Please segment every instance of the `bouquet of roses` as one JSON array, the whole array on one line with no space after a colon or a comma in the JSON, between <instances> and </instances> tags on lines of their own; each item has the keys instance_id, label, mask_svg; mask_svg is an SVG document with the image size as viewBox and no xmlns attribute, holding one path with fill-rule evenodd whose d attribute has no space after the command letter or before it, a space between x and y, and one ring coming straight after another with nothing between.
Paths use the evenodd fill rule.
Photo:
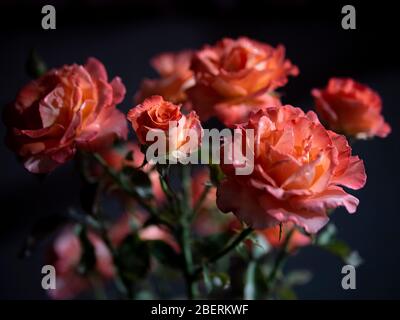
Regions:
<instances>
[{"instance_id":1,"label":"bouquet of roses","mask_svg":"<svg viewBox=\"0 0 400 320\"><path fill-rule=\"evenodd\" d=\"M335 208L343 205L350 214L356 211L359 201L343 187L356 190L364 187L366 176L363 161L352 153L350 142L389 135L390 128L381 115L382 101L374 90L349 78L331 78L325 88L311 90L317 113L282 103L278 89L284 86L290 76L298 76L300 70L285 57L285 47L275 47L243 37L238 39L223 39L214 45L206 45L202 49L160 54L150 61L160 77L156 79L144 79L135 97L135 106L125 115L115 107L125 99L125 86L119 77L109 80L105 66L95 58L89 58L85 65L73 64L47 70L37 61L32 65L37 77L22 88L13 102L4 108L4 121L8 130L6 142L29 172L44 177L73 158L82 178L82 204L46 222L41 221L28 238L25 250L29 250L47 234L56 233L46 263L54 266L57 274L55 288L48 293L54 298L71 298L86 290L93 290L99 298L116 297L133 299L186 297L190 299L220 297L254 299L295 298L293 286L307 282L311 275L304 271L283 272L284 262L302 247L314 245L331 252L355 267L361 258L336 236L336 227L328 221ZM133 129L135 136L128 138L128 126Z\"/></svg>"}]
</instances>

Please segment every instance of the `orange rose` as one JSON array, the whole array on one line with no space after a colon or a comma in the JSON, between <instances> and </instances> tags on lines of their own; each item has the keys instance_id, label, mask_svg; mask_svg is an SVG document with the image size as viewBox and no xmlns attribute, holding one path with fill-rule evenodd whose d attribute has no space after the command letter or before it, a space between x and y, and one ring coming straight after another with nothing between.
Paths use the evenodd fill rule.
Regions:
<instances>
[{"instance_id":1,"label":"orange rose","mask_svg":"<svg viewBox=\"0 0 400 320\"><path fill-rule=\"evenodd\" d=\"M174 103L181 103L185 102L187 98L185 92L186 89L193 85L194 81L192 71L189 69L192 53L191 51L186 50L176 53L163 53L155 57L151 60L151 64L155 70L159 73L160 77L159 79L145 79L140 86L140 90L136 93L135 98L136 103L139 103L150 96L157 95L163 96L165 99Z\"/></svg>"},{"instance_id":2,"label":"orange rose","mask_svg":"<svg viewBox=\"0 0 400 320\"><path fill-rule=\"evenodd\" d=\"M5 123L8 128L7 143L23 160L26 168L30 171L36 173L45 173L64 163L74 155L77 149L96 151L109 145L116 138L126 138L127 134L126 120L123 114L115 106L123 100L125 93L125 88L120 79L115 77L109 84L106 69L97 59L89 58L85 66L73 65L51 70L38 79L31 82L20 91L15 102L7 107L5 114Z\"/></svg>"},{"instance_id":3,"label":"orange rose","mask_svg":"<svg viewBox=\"0 0 400 320\"><path fill-rule=\"evenodd\" d=\"M128 119L131 123L137 135L139 142L144 145L149 145L152 141L147 141L146 137L149 132L161 132L165 133L167 153L179 151L187 146L189 138L190 132L196 133L198 140L194 142L197 146L200 145L203 131L199 120L195 112L190 112L187 116L180 112L181 107L172 103L166 101L160 96L152 96L139 105L131 109L128 114Z\"/></svg>"},{"instance_id":4,"label":"orange rose","mask_svg":"<svg viewBox=\"0 0 400 320\"><path fill-rule=\"evenodd\" d=\"M313 112L304 113L301 109L287 105L277 108L270 108L252 115L247 124L237 126L246 138L246 129L254 129L254 171L249 175L235 175L235 164L221 164L222 169L226 175L217 190L217 205L224 212L232 212L240 219L257 229L263 229L277 224L281 222L291 222L303 228L310 233L315 233L328 222L327 209L343 206L351 213L355 212L358 203L358 199L344 191L340 185L359 190L365 183L366 177L363 162L356 156L351 156L351 150L345 137L327 130L322 126Z\"/></svg>"},{"instance_id":5,"label":"orange rose","mask_svg":"<svg viewBox=\"0 0 400 320\"><path fill-rule=\"evenodd\" d=\"M276 48L247 38L240 38L236 40L225 38L213 46L207 46L194 54L191 67L194 73L196 83L194 87L187 90L189 98L194 105L193 107L198 113L203 122L212 116L216 116L228 126L246 121L250 111L254 111L280 105L279 99L275 95L270 95L271 91L286 84L288 75L298 75L298 67L292 65L290 61L285 59L285 49L281 45Z\"/></svg>"},{"instance_id":6,"label":"orange rose","mask_svg":"<svg viewBox=\"0 0 400 320\"><path fill-rule=\"evenodd\" d=\"M279 225L262 230L261 229L258 233L265 237L270 245L275 248L280 248L285 243L288 233L292 232L291 236L289 240L287 248L288 252L292 253L298 249L298 248L310 245L312 242L311 237L304 234L296 228L292 222L289 222L282 225L282 231Z\"/></svg>"},{"instance_id":7,"label":"orange rose","mask_svg":"<svg viewBox=\"0 0 400 320\"><path fill-rule=\"evenodd\" d=\"M381 114L382 104L380 96L370 88L351 79L330 78L327 87L323 89L313 89L312 94L314 98L317 111L323 120L325 120L331 129L358 138L366 138L376 136L385 137L390 133L391 129Z\"/></svg>"}]
</instances>

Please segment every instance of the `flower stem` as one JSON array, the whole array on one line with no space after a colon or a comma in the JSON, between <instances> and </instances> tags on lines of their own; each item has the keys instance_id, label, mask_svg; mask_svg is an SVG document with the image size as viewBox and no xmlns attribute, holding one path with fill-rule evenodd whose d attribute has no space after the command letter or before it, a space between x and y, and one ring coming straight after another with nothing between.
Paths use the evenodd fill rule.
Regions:
<instances>
[{"instance_id":1,"label":"flower stem","mask_svg":"<svg viewBox=\"0 0 400 320\"><path fill-rule=\"evenodd\" d=\"M275 260L270 274L267 279L268 293L270 293L274 290L272 290L275 285L277 278L278 272L282 269L285 262L288 256L288 250L289 244L295 228L292 228L287 234L284 241L283 245L278 254Z\"/></svg>"},{"instance_id":2,"label":"flower stem","mask_svg":"<svg viewBox=\"0 0 400 320\"><path fill-rule=\"evenodd\" d=\"M193 210L194 214L195 215L201 208L203 204L203 203L207 196L209 192L212 187L213 186L206 184L208 185L205 185L203 190L198 200L195 205Z\"/></svg>"},{"instance_id":3,"label":"flower stem","mask_svg":"<svg viewBox=\"0 0 400 320\"><path fill-rule=\"evenodd\" d=\"M139 195L136 191L132 189L123 182L119 174L108 165L101 155L94 153L93 158L105 169L107 173L122 190L129 195L135 199L139 204L141 206L150 213L151 217L156 221L167 226L171 229L174 228L169 223L161 219L158 215L155 209Z\"/></svg>"},{"instance_id":4,"label":"flower stem","mask_svg":"<svg viewBox=\"0 0 400 320\"><path fill-rule=\"evenodd\" d=\"M183 165L182 168L182 194L183 196L181 210L181 218L180 220L182 229L181 233L180 242L182 247L184 262L184 274L186 282L188 299L193 299L197 294L197 290L196 285L192 276L193 268L193 259L191 247L190 232L190 224L192 215L191 202L191 169L189 165Z\"/></svg>"}]
</instances>

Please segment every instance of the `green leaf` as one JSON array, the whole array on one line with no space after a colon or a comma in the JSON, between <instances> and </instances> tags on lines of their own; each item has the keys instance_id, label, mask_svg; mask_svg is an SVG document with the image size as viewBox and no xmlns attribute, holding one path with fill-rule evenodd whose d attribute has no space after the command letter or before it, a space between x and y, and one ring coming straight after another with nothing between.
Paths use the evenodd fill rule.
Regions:
<instances>
[{"instance_id":1,"label":"green leaf","mask_svg":"<svg viewBox=\"0 0 400 320\"><path fill-rule=\"evenodd\" d=\"M315 239L315 244L321 248L339 257L344 263L352 265L356 267L362 263L362 259L357 251L353 251L347 243L343 241L336 238L337 234L337 229L333 224L329 224Z\"/></svg>"},{"instance_id":2,"label":"green leaf","mask_svg":"<svg viewBox=\"0 0 400 320\"><path fill-rule=\"evenodd\" d=\"M87 228L83 225L78 225L76 231L80 240L82 251L78 268L78 272L83 275L87 275L95 269L96 262L96 258L95 249L88 237Z\"/></svg>"},{"instance_id":3,"label":"green leaf","mask_svg":"<svg viewBox=\"0 0 400 320\"><path fill-rule=\"evenodd\" d=\"M325 245L321 246L323 248L332 253L345 260L351 252L351 250L349 246L343 241L339 240L334 240L329 243Z\"/></svg>"},{"instance_id":4,"label":"green leaf","mask_svg":"<svg viewBox=\"0 0 400 320\"><path fill-rule=\"evenodd\" d=\"M121 179L125 185L134 190L135 190L138 195L142 197L147 199L152 197L152 186L151 181L148 175L144 171L135 168L131 166L125 166L122 170L120 174L121 175Z\"/></svg>"},{"instance_id":5,"label":"green leaf","mask_svg":"<svg viewBox=\"0 0 400 320\"><path fill-rule=\"evenodd\" d=\"M44 74L47 70L47 67L43 60L39 55L35 49L32 49L28 58L25 66L27 74L34 79L38 78Z\"/></svg>"},{"instance_id":6,"label":"green leaf","mask_svg":"<svg viewBox=\"0 0 400 320\"><path fill-rule=\"evenodd\" d=\"M152 241L147 241L151 253L161 264L172 267L173 268L178 268L182 266L182 260L180 255L178 255L172 247L163 241L159 240L150 240Z\"/></svg>"},{"instance_id":7,"label":"green leaf","mask_svg":"<svg viewBox=\"0 0 400 320\"><path fill-rule=\"evenodd\" d=\"M143 278L149 269L150 261L149 247L148 247L147 243L141 240L140 239L137 234L129 234L124 240L118 249L117 252L118 259L124 281L132 282L137 280Z\"/></svg>"}]
</instances>

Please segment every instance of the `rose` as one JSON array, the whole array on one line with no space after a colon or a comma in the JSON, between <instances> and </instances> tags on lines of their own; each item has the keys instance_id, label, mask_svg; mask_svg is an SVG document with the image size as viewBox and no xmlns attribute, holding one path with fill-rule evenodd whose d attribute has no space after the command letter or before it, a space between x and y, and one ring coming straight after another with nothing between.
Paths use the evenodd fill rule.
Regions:
<instances>
[{"instance_id":1,"label":"rose","mask_svg":"<svg viewBox=\"0 0 400 320\"><path fill-rule=\"evenodd\" d=\"M216 116L228 126L246 121L250 111L255 111L269 107L280 105L279 99L275 96L270 94L273 90L286 84L288 75L298 75L298 67L292 65L290 61L285 59L285 49L280 44L277 48L243 37L236 40L225 38L213 46L206 46L201 50L195 53L192 59L191 69L193 70L195 78L195 85L187 90L189 98L193 104L193 108L197 111L203 122L212 116Z\"/></svg>"},{"instance_id":2,"label":"rose","mask_svg":"<svg viewBox=\"0 0 400 320\"><path fill-rule=\"evenodd\" d=\"M310 245L312 241L310 237L304 234L293 225L292 221L287 223L281 225L283 226L278 225L258 231L258 235L259 234L266 238L266 239L271 246L275 248L281 248L287 240L288 241L286 250L290 253L294 253L298 248ZM291 233L289 241L287 239L288 233Z\"/></svg>"},{"instance_id":3,"label":"rose","mask_svg":"<svg viewBox=\"0 0 400 320\"><path fill-rule=\"evenodd\" d=\"M79 238L71 226L68 226L58 235L48 253L48 262L55 267L57 276L56 281L56 290L49 290L50 296L55 299L69 299L90 288L91 284L89 279L79 274L78 269L81 260L82 252L82 247ZM101 279L105 280L113 278L115 271L112 256L105 244L96 234L89 232L88 239L93 246L96 259L95 268L96 272Z\"/></svg>"},{"instance_id":4,"label":"rose","mask_svg":"<svg viewBox=\"0 0 400 320\"><path fill-rule=\"evenodd\" d=\"M139 91L136 93L135 98L136 104L151 96L156 95L161 95L165 99L174 103L182 103L186 101L187 97L185 91L188 88L193 85L194 80L192 71L189 69L192 53L191 51L187 50L176 53L169 52L158 55L151 60L151 64L155 70L159 73L160 77L159 79L144 79L141 84Z\"/></svg>"},{"instance_id":5,"label":"rose","mask_svg":"<svg viewBox=\"0 0 400 320\"><path fill-rule=\"evenodd\" d=\"M89 278L80 274L78 269L83 251L81 243L77 234L71 226L67 226L58 234L54 242L47 253L48 263L55 267L57 276L56 281L56 290L49 290L50 296L55 299L70 299L91 288L91 282ZM96 261L94 266L94 270L101 281L105 282L115 277L116 271L112 255L105 243L98 235L90 230L87 234L89 240L94 249ZM138 232L139 238L143 241L159 240L164 242L172 248L176 253L180 253L180 248L170 233L165 229L159 226L153 225L143 227L145 220L145 214L137 211L134 217L136 223L140 223L141 227ZM123 214L111 227L108 231L108 236L113 246L117 248L121 245L126 237L133 232L131 224L133 218L131 214Z\"/></svg>"},{"instance_id":6,"label":"rose","mask_svg":"<svg viewBox=\"0 0 400 320\"><path fill-rule=\"evenodd\" d=\"M312 94L314 98L316 109L323 120L326 121L331 129L358 138L366 138L376 136L385 137L390 133L391 129L381 114L382 104L380 96L372 89L349 78L331 78L328 83L327 87L323 89L313 89Z\"/></svg>"},{"instance_id":7,"label":"rose","mask_svg":"<svg viewBox=\"0 0 400 320\"><path fill-rule=\"evenodd\" d=\"M237 125L238 129L242 130L244 138L248 139L246 129L254 129L254 171L249 175L235 175L235 164L220 164L226 176L217 189L217 205L224 212L232 212L240 219L257 229L262 229L273 226L281 222L291 222L303 228L310 233L315 233L328 222L327 210L341 206L345 206L350 213L354 213L358 204L358 199L344 191L339 185L354 189L359 189L365 184L366 178L363 162L356 156L351 156L351 149L345 137L325 129L320 123L313 112L304 113L301 109L287 105L277 108L271 108L252 115L247 124Z\"/></svg>"},{"instance_id":8,"label":"rose","mask_svg":"<svg viewBox=\"0 0 400 320\"><path fill-rule=\"evenodd\" d=\"M127 134L126 120L123 114L115 106L123 100L125 93L125 88L120 79L115 77L109 84L106 70L100 62L93 58L89 58L85 66L77 65L66 65L58 69L51 70L36 80L31 81L19 92L15 101L6 108L4 119L8 130L6 141L9 146L23 161L27 170L36 173L46 173L69 160L75 153L77 149L95 151L107 147L116 138L126 138Z\"/></svg>"},{"instance_id":9,"label":"rose","mask_svg":"<svg viewBox=\"0 0 400 320\"><path fill-rule=\"evenodd\" d=\"M172 103L166 101L160 96L152 96L139 105L131 109L128 114L128 120L131 122L139 141L143 145L150 145L151 141L148 140L147 135L149 132L158 133L163 133L168 155L173 152L186 151L189 146L191 152L200 145L203 132L200 122L195 112L191 112L185 116L180 110L181 107ZM192 137L197 139L191 142Z\"/></svg>"}]
</instances>

